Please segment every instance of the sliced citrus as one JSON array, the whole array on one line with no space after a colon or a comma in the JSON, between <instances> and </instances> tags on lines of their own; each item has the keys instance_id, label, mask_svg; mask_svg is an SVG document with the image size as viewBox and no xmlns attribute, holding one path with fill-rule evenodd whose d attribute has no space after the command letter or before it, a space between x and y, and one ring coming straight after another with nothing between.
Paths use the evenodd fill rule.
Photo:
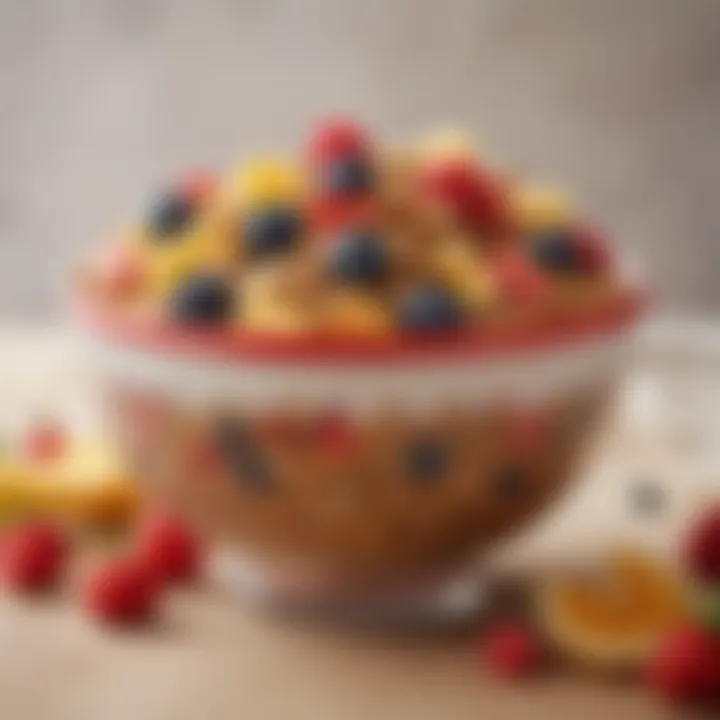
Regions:
<instances>
[{"instance_id":1,"label":"sliced citrus","mask_svg":"<svg viewBox=\"0 0 720 720\"><path fill-rule=\"evenodd\" d=\"M541 581L537 597L540 620L550 638L561 651L576 659L613 666L631 666L644 660L661 635L687 614L687 602L681 581L667 568L653 558L636 551L620 550L610 554L600 567L591 572L554 574Z\"/></svg>"}]
</instances>

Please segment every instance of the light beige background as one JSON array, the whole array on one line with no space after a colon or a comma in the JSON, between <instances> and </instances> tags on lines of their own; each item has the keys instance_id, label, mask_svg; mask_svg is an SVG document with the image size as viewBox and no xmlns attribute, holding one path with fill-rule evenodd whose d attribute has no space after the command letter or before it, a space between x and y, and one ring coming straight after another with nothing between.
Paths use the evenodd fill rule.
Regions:
<instances>
[{"instance_id":1,"label":"light beige background","mask_svg":"<svg viewBox=\"0 0 720 720\"><path fill-rule=\"evenodd\" d=\"M397 135L449 117L481 134L495 157L526 173L572 186L582 207L606 222L620 244L640 248L647 257L665 303L675 309L720 310L720 224L717 213L720 164L716 135L720 124L720 0L41 0L0 0L0 317L46 318L55 313L62 284L75 258L139 207L148 192L178 168L196 163L226 163L250 149L292 145L313 117L335 107L358 114L384 134Z\"/></svg>"}]
</instances>

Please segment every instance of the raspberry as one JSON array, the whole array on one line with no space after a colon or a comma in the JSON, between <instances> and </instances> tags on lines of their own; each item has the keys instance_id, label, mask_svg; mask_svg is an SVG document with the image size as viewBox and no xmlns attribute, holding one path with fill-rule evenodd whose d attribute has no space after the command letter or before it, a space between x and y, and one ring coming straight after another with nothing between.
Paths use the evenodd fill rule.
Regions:
<instances>
[{"instance_id":1,"label":"raspberry","mask_svg":"<svg viewBox=\"0 0 720 720\"><path fill-rule=\"evenodd\" d=\"M214 173L206 170L199 169L186 172L180 178L178 184L178 191L184 198L194 204L203 203L216 191L218 184L217 178Z\"/></svg>"},{"instance_id":2,"label":"raspberry","mask_svg":"<svg viewBox=\"0 0 720 720\"><path fill-rule=\"evenodd\" d=\"M311 159L316 161L347 156L365 156L369 149L369 141L366 131L358 124L349 120L337 118L324 120L317 124L313 130L308 145L308 154Z\"/></svg>"},{"instance_id":3,"label":"raspberry","mask_svg":"<svg viewBox=\"0 0 720 720\"><path fill-rule=\"evenodd\" d=\"M507 200L500 185L490 176L479 171L463 159L439 163L428 168L422 180L422 185L429 196L449 206L457 215L460 220L475 230L494 231L506 226L508 218L508 207Z\"/></svg>"},{"instance_id":4,"label":"raspberry","mask_svg":"<svg viewBox=\"0 0 720 720\"><path fill-rule=\"evenodd\" d=\"M141 526L138 538L138 555L158 579L172 583L185 582L195 579L201 571L202 555L199 542L192 532L183 524L165 515L157 514L147 519Z\"/></svg>"},{"instance_id":5,"label":"raspberry","mask_svg":"<svg viewBox=\"0 0 720 720\"><path fill-rule=\"evenodd\" d=\"M35 523L14 528L3 541L2 564L2 574L7 587L19 592L37 592L52 589L58 584L67 554L65 542L59 531L47 525Z\"/></svg>"},{"instance_id":6,"label":"raspberry","mask_svg":"<svg viewBox=\"0 0 720 720\"><path fill-rule=\"evenodd\" d=\"M720 582L720 504L706 511L690 528L685 540L683 548L685 561L690 572L694 578L701 582L711 583Z\"/></svg>"},{"instance_id":7,"label":"raspberry","mask_svg":"<svg viewBox=\"0 0 720 720\"><path fill-rule=\"evenodd\" d=\"M720 696L720 643L713 641L710 635L696 627L688 626L677 629L664 638L657 650L651 658L647 669L649 685L661 695L676 702L690 702Z\"/></svg>"},{"instance_id":8,"label":"raspberry","mask_svg":"<svg viewBox=\"0 0 720 720\"><path fill-rule=\"evenodd\" d=\"M501 295L513 301L524 302L532 302L546 296L549 288L548 281L541 271L527 258L519 252L513 251L501 251L490 257L491 267L499 288Z\"/></svg>"},{"instance_id":9,"label":"raspberry","mask_svg":"<svg viewBox=\"0 0 720 720\"><path fill-rule=\"evenodd\" d=\"M103 284L103 290L113 299L125 299L134 295L140 288L145 277L143 264L138 254L125 245L116 248L103 258L100 270L100 279Z\"/></svg>"},{"instance_id":10,"label":"raspberry","mask_svg":"<svg viewBox=\"0 0 720 720\"><path fill-rule=\"evenodd\" d=\"M511 624L504 624L491 629L484 640L486 662L494 673L500 676L508 678L517 678L529 676L538 670L542 660L543 652L538 640L530 630L519 625Z\"/></svg>"},{"instance_id":11,"label":"raspberry","mask_svg":"<svg viewBox=\"0 0 720 720\"><path fill-rule=\"evenodd\" d=\"M611 253L606 240L598 231L588 227L579 227L573 233L581 267L593 275L603 275L611 271L613 262Z\"/></svg>"},{"instance_id":12,"label":"raspberry","mask_svg":"<svg viewBox=\"0 0 720 720\"><path fill-rule=\"evenodd\" d=\"M142 622L150 618L157 609L159 598L159 586L149 568L136 558L117 558L97 569L88 579L84 589L83 604L89 615L104 622L121 624Z\"/></svg>"}]
</instances>

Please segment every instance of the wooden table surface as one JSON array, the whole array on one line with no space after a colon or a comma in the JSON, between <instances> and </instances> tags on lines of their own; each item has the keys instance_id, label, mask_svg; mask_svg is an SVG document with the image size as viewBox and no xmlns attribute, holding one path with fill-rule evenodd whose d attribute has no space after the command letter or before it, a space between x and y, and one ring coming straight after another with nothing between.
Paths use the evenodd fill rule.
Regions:
<instances>
[{"instance_id":1,"label":"wooden table surface","mask_svg":"<svg viewBox=\"0 0 720 720\"><path fill-rule=\"evenodd\" d=\"M478 660L471 635L408 638L336 631L264 615L209 587L173 595L163 621L152 633L112 634L85 621L72 595L31 604L0 596L0 718L10 720L205 720L232 718L292 718L298 720L437 718L556 718L641 719L663 717L663 710L636 684L621 685L562 671L525 685L505 685L487 676ZM661 372L639 370L627 391L623 409L576 489L541 523L494 558L491 566L497 574L519 573L547 562L582 561L618 538L643 543L662 553L670 553L680 528L694 508L720 491L714 445L703 437L701 426L685 431L657 420L668 415L669 404L689 406L692 388L670 388ZM0 417L8 426L19 423L19 414L55 407L66 410L80 424L93 416L77 408L84 396L84 379L65 341L53 334L20 335L0 332L6 399ZM637 518L629 498L637 477L652 478L665 495L665 505L658 517ZM685 376L699 384L697 395L708 398L710 378L697 369ZM39 357L53 357L51 373ZM706 424L717 421L717 414L708 417Z\"/></svg>"}]
</instances>

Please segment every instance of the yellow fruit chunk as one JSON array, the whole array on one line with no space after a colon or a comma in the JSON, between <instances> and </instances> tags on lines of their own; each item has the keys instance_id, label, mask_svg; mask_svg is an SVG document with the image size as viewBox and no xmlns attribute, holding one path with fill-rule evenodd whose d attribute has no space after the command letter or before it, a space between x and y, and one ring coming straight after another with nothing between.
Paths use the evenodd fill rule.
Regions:
<instances>
[{"instance_id":1,"label":"yellow fruit chunk","mask_svg":"<svg viewBox=\"0 0 720 720\"><path fill-rule=\"evenodd\" d=\"M378 335L390 332L391 328L391 320L388 312L377 299L367 294L350 290L337 290L328 300L324 308L322 328L335 333L353 335Z\"/></svg>"},{"instance_id":2,"label":"yellow fruit chunk","mask_svg":"<svg viewBox=\"0 0 720 720\"><path fill-rule=\"evenodd\" d=\"M147 269L148 285L150 293L155 296L165 296L185 278L196 272L197 268L197 259L195 254L186 248L163 248L148 255Z\"/></svg>"},{"instance_id":3,"label":"yellow fruit chunk","mask_svg":"<svg viewBox=\"0 0 720 720\"><path fill-rule=\"evenodd\" d=\"M444 128L432 132L422 138L419 144L419 153L423 160L428 162L438 160L470 158L477 159L477 154L472 138L466 133L460 130L452 128Z\"/></svg>"},{"instance_id":4,"label":"yellow fruit chunk","mask_svg":"<svg viewBox=\"0 0 720 720\"><path fill-rule=\"evenodd\" d=\"M457 295L470 306L476 308L486 307L496 298L496 287L489 269L485 267L473 249L466 242L449 240L438 246L435 259L439 279L447 283L450 288L456 291Z\"/></svg>"},{"instance_id":5,"label":"yellow fruit chunk","mask_svg":"<svg viewBox=\"0 0 720 720\"><path fill-rule=\"evenodd\" d=\"M114 522L129 519L138 508L139 498L133 482L115 454L103 444L94 442L71 443L68 451L56 459L41 461L33 461L23 457L9 456L0 460L0 506L3 515L46 516L82 523Z\"/></svg>"},{"instance_id":6,"label":"yellow fruit chunk","mask_svg":"<svg viewBox=\"0 0 720 720\"><path fill-rule=\"evenodd\" d=\"M234 180L233 187L242 203L249 206L277 203L295 203L300 196L301 183L297 167L283 159L270 157L253 160L241 168Z\"/></svg>"},{"instance_id":7,"label":"yellow fruit chunk","mask_svg":"<svg viewBox=\"0 0 720 720\"><path fill-rule=\"evenodd\" d=\"M247 276L243 286L242 317L243 327L250 330L263 332L294 333L307 332L312 326L311 319L296 306L288 301L282 294L279 282L280 278L273 272L265 272Z\"/></svg>"},{"instance_id":8,"label":"yellow fruit chunk","mask_svg":"<svg viewBox=\"0 0 720 720\"><path fill-rule=\"evenodd\" d=\"M547 634L561 650L570 656L581 661L613 667L631 666L643 661L658 638L687 613L687 603L681 581L668 569L653 558L638 552L622 550L612 553L594 573L561 573L541 581L537 597L539 616Z\"/></svg>"},{"instance_id":9,"label":"yellow fruit chunk","mask_svg":"<svg viewBox=\"0 0 720 720\"><path fill-rule=\"evenodd\" d=\"M550 187L536 186L521 186L515 189L511 197L511 203L514 216L521 229L528 231L534 231L561 227L569 223L571 211L567 198L561 193Z\"/></svg>"}]
</instances>

